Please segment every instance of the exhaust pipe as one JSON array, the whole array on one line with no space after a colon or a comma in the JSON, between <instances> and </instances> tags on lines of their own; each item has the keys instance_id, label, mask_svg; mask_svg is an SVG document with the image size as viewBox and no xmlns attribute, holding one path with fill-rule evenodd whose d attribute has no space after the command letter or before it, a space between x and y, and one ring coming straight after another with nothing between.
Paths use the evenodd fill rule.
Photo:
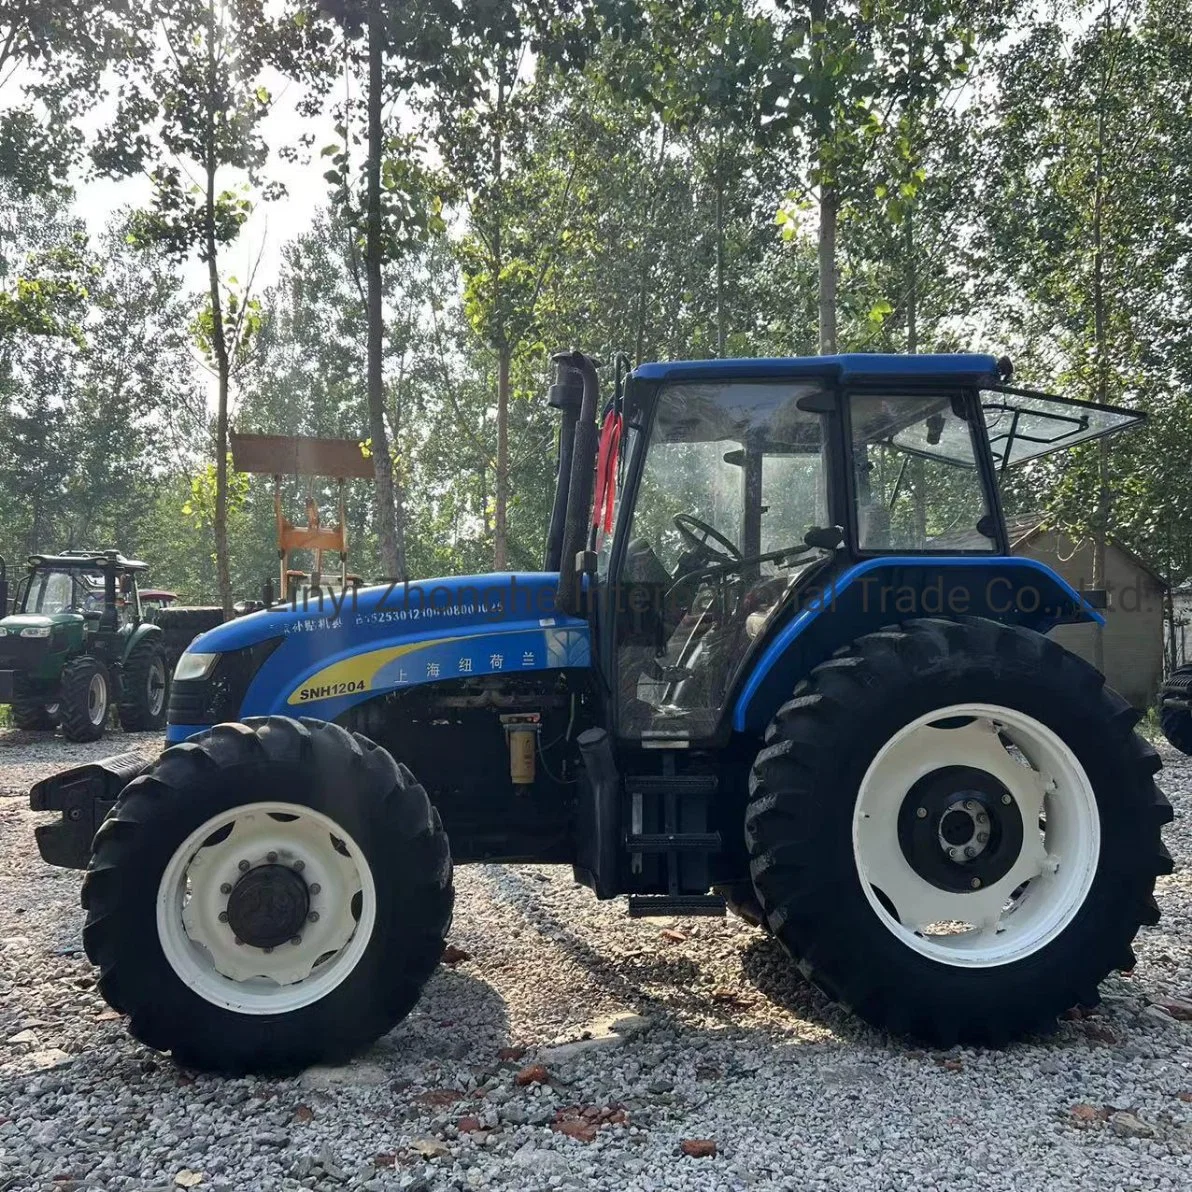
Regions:
<instances>
[{"instance_id":1,"label":"exhaust pipe","mask_svg":"<svg viewBox=\"0 0 1192 1192\"><path fill-rule=\"evenodd\" d=\"M583 555L593 496L598 438L596 419L599 399L599 384L596 361L577 351L554 355L552 362L570 367L581 375L583 387L582 400L574 432L571 465L560 555L560 570L555 606L561 611L577 615L581 614L580 582L578 577L584 565Z\"/></svg>"}]
</instances>

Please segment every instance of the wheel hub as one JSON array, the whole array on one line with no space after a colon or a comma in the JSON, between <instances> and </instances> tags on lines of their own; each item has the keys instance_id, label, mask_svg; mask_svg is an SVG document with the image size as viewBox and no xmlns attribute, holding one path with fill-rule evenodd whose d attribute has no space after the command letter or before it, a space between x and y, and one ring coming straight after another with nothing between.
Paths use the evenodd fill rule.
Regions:
<instances>
[{"instance_id":1,"label":"wheel hub","mask_svg":"<svg viewBox=\"0 0 1192 1192\"><path fill-rule=\"evenodd\" d=\"M898 838L905 860L918 875L939 889L955 892L976 890L997 882L1009 872L1019 857L1023 842L1023 821L1016 802L1006 787L992 773L965 766L949 766L930 772L918 780L906 795L899 816Z\"/></svg>"},{"instance_id":2,"label":"wheel hub","mask_svg":"<svg viewBox=\"0 0 1192 1192\"><path fill-rule=\"evenodd\" d=\"M228 925L238 939L251 946L261 948L277 947L299 935L310 909L310 895L304 879L290 867L277 864L265 864L249 870L235 885L228 899L226 912Z\"/></svg>"}]
</instances>

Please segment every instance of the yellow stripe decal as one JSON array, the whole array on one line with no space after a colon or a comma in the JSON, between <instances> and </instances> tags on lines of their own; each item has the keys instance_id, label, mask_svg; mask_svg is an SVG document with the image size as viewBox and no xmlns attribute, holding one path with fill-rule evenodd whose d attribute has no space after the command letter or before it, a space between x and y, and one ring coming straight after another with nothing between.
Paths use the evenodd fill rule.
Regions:
<instances>
[{"instance_id":1,"label":"yellow stripe decal","mask_svg":"<svg viewBox=\"0 0 1192 1192\"><path fill-rule=\"evenodd\" d=\"M306 680L287 698L289 706L371 690L377 673L391 661L416 652L453 641L459 642L492 635L488 634L473 634L456 637L425 640L376 650L346 658L319 671Z\"/></svg>"}]
</instances>

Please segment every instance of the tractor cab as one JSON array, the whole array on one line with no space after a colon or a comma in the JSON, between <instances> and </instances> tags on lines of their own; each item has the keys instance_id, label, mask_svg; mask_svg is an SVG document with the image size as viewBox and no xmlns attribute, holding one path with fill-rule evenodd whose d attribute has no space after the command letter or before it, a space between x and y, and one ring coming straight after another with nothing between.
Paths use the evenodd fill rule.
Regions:
<instances>
[{"instance_id":1,"label":"tractor cab","mask_svg":"<svg viewBox=\"0 0 1192 1192\"><path fill-rule=\"evenodd\" d=\"M1009 553L998 493L998 476L1007 466L1126 427L1142 417L1133 411L1062 399L1009 386L1010 363L979 355L917 356L856 355L805 359L718 361L644 365L633 372L606 414L602 446L622 441L618 460L598 449L594 509L605 514L576 560L597 600L595 616L619 738L663 747L713 741L752 723L751 709L775 662L775 641L786 659L801 613L830 613L816 621L815 654L843 643L874 618L933 614L932 600L952 601L953 611L1032 623L1087 619L1090 606L1050 576L1017 573L996 587L983 580L985 565ZM580 603L563 575L560 599ZM609 513L618 484L621 488L616 527ZM558 555L566 569L568 546L560 541Z\"/></svg>"}]
</instances>

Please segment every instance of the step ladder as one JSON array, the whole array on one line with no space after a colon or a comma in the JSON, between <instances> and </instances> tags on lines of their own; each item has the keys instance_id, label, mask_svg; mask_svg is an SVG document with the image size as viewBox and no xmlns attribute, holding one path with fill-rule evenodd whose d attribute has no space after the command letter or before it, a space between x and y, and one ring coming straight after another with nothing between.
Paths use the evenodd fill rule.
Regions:
<instances>
[{"instance_id":1,"label":"step ladder","mask_svg":"<svg viewBox=\"0 0 1192 1192\"><path fill-rule=\"evenodd\" d=\"M674 773L674 756L664 756L662 775L630 775L624 780L628 809L624 848L628 855L630 880L638 879L653 885L665 885L666 893L629 894L628 907L630 917L664 916L725 915L725 904L722 897L706 892L710 884L708 860L723 846L719 832L706 828L719 783L715 775ZM649 880L652 865L658 865L657 881Z\"/></svg>"}]
</instances>

